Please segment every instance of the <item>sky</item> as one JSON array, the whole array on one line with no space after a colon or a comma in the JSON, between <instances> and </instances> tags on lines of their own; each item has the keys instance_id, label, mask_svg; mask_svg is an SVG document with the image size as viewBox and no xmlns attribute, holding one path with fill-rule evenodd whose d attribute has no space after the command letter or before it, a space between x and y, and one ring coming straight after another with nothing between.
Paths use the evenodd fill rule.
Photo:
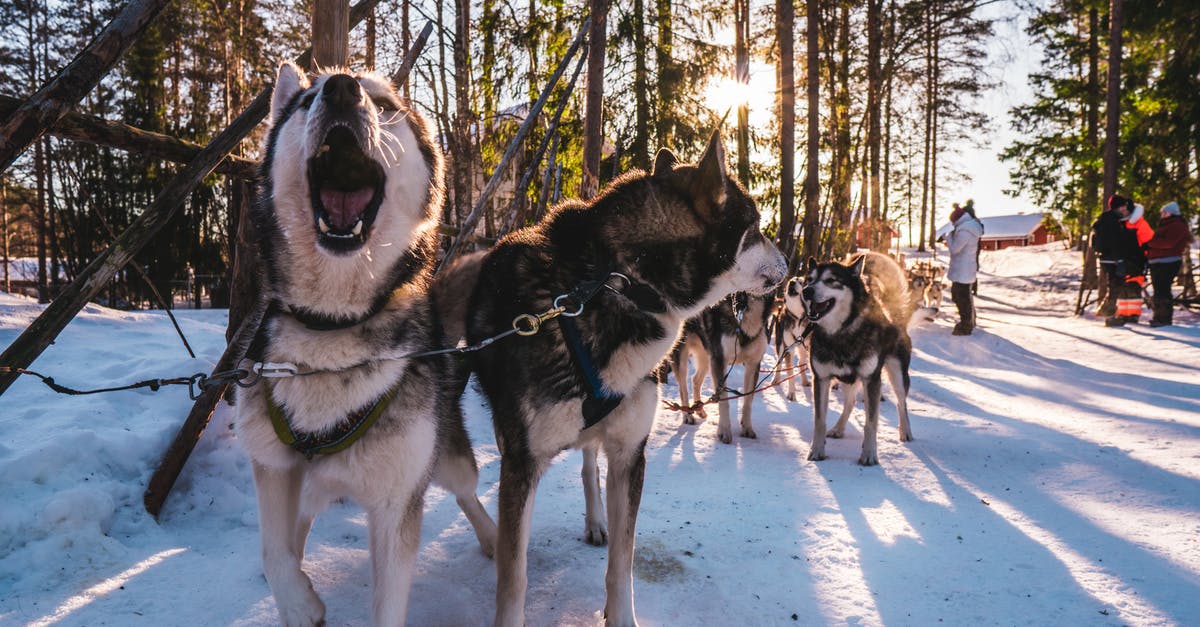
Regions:
<instances>
[{"instance_id":1,"label":"sky","mask_svg":"<svg viewBox=\"0 0 1200 627\"><path fill-rule=\"evenodd\" d=\"M752 398L756 439L717 440L715 411L700 425L683 425L678 413L660 406L649 440L634 567L635 604L642 627L685 625L1197 625L1200 616L1200 314L1179 311L1173 327L1106 328L1094 315L1073 316L1079 267L1077 254L1053 244L982 253L978 327L972 336L951 336L955 318L948 300L932 320L917 316L910 329L914 348L909 403L914 441L898 442L894 396L886 386L879 433L880 465L858 467L864 420L861 404L853 410L845 439L828 440L824 462L806 460L813 427L811 389L801 387L794 402L772 387ZM192 404L181 386L78 397L56 395L34 379L22 378L0 401L0 626L278 625L274 601L261 569L256 501L250 465L230 427L230 408L220 405L156 522L141 507L146 482ZM225 310L176 310L181 326L200 357L189 360L163 312L124 312L89 304L32 366L67 386L101 386L208 371L224 349ZM529 627L602 624L605 550L585 544L579 452L562 453L541 481L532 515L526 621ZM435 487L428 493L407 623L424 627L491 625L496 585L495 565L481 553L469 525L449 494ZM314 524L303 566L326 605L328 625L361 626L370 623L371 585L364 512L349 502L334 504ZM494 518L499 463L488 411L473 388L462 401L481 476L477 494ZM0 293L0 350L43 310L34 300ZM674 378L660 388L663 399L678 398ZM835 393L830 421L842 407Z\"/></svg>"}]
</instances>

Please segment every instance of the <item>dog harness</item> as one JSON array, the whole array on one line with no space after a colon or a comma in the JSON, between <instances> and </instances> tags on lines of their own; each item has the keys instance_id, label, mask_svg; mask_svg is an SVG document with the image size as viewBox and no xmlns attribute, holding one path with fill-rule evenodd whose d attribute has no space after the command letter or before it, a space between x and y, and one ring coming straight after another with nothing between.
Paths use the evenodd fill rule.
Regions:
<instances>
[{"instance_id":1,"label":"dog harness","mask_svg":"<svg viewBox=\"0 0 1200 627\"><path fill-rule=\"evenodd\" d=\"M316 433L304 432L297 432L292 428L284 410L273 399L269 385L265 394L269 417L279 440L311 461L315 455L332 454L344 450L353 444L366 433L386 409L397 393L398 386L392 387L376 400L352 412L332 429Z\"/></svg>"},{"instance_id":2,"label":"dog harness","mask_svg":"<svg viewBox=\"0 0 1200 627\"><path fill-rule=\"evenodd\" d=\"M562 313L557 319L573 366L578 376L584 381L588 393L581 406L586 429L592 427L617 408L624 396L609 389L604 383L589 346L584 342L574 318L582 312L585 304L603 289L607 288L614 293L630 300L641 310L660 313L666 311L666 303L654 290L643 284L634 281L624 274L614 271L605 275L603 279L587 281L555 301L556 306L565 301L564 306L569 307L577 304L576 310ZM623 281L619 288L608 283L613 277Z\"/></svg>"}]
</instances>

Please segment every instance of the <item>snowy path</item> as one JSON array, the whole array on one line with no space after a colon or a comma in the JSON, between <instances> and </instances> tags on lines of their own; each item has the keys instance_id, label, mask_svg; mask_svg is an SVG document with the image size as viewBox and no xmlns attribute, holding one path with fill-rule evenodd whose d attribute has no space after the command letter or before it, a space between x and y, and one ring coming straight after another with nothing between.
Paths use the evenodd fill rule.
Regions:
<instances>
[{"instance_id":1,"label":"snowy path","mask_svg":"<svg viewBox=\"0 0 1200 627\"><path fill-rule=\"evenodd\" d=\"M754 400L756 439L718 444L714 418L694 428L662 409L651 436L635 567L636 603L642 625L1014 625L1200 625L1200 317L1181 314L1179 327L1107 329L1096 319L1073 317L1075 256L1051 248L984 253L979 332L969 337L951 337L949 312L916 331L911 404L915 442L896 442L894 404L884 402L879 467L859 468L862 410L857 410L844 440L830 440L825 462L806 462L813 420L807 398L790 404L774 389ZM265 625L278 621L259 564L256 507L247 463L220 412L200 443L158 525L142 512L141 493L151 470L190 404L182 391L129 393L82 399L55 396L33 381L21 381L0 402L0 625ZM35 365L63 382L122 381L203 371L220 352L224 323L220 312L181 312L185 330L206 360L188 361L164 316L90 308ZM606 551L584 544L578 452L565 453L542 481L534 513L528 607L529 625L598 624ZM409 604L411 625L490 625L496 577L452 499L435 489L428 498L418 576ZM305 563L335 625L368 625L370 589L363 513L346 503L318 518ZM499 464L486 411L472 391L464 401L482 475L480 493L493 514ZM0 294L0 346L8 344L38 310L26 301ZM675 398L674 383L663 387L664 397Z\"/></svg>"}]
</instances>

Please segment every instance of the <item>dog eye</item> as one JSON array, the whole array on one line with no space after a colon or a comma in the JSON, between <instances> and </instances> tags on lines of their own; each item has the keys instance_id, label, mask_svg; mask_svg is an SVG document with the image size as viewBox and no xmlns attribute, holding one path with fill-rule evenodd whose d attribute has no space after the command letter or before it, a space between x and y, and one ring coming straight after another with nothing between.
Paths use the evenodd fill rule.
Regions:
<instances>
[{"instance_id":1,"label":"dog eye","mask_svg":"<svg viewBox=\"0 0 1200 627\"><path fill-rule=\"evenodd\" d=\"M316 95L316 91L311 91L302 98L300 105L301 107L306 109L310 108L314 101Z\"/></svg>"},{"instance_id":2,"label":"dog eye","mask_svg":"<svg viewBox=\"0 0 1200 627\"><path fill-rule=\"evenodd\" d=\"M379 97L373 97L372 100L376 107L382 110L389 111L399 110L397 104L390 99Z\"/></svg>"},{"instance_id":3,"label":"dog eye","mask_svg":"<svg viewBox=\"0 0 1200 627\"><path fill-rule=\"evenodd\" d=\"M839 283L838 281L832 278L828 278L823 281L826 285L827 285L831 287L836 287L840 284Z\"/></svg>"}]
</instances>

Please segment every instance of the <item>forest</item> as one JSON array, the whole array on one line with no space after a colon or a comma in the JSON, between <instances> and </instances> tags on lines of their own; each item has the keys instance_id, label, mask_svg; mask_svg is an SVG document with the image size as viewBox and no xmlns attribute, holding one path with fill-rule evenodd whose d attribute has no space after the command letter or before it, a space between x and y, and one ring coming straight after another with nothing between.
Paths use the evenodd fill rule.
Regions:
<instances>
[{"instance_id":1,"label":"forest","mask_svg":"<svg viewBox=\"0 0 1200 627\"><path fill-rule=\"evenodd\" d=\"M534 222L559 199L591 196L608 180L633 168L648 168L659 146L693 159L715 127L725 132L737 177L756 199L764 216L763 228L791 259L837 257L857 248L888 249L902 232L921 250L935 245L934 230L948 212L945 183L965 176L958 149L1009 123L1019 138L1003 150L1014 192L1025 193L1081 248L1105 196L1119 190L1149 207L1177 199L1187 217L1194 216L1200 146L1200 4L1186 0L1013 0L774 0L624 0L454 0L365 0L365 17L350 30L349 66L393 75L428 24L432 30L401 90L435 125L449 164L442 230L445 246L485 247L508 231ZM50 301L139 217L191 156L231 123L270 82L279 63L306 49L321 0L181 0L167 4L98 85L0 175L1 288ZM98 301L122 309L182 303L228 306L241 213L251 198L264 123L194 189L160 232L109 280ZM56 75L126 5L107 1L0 0L0 120ZM1011 110L1011 121L987 116L983 103L995 93L997 24L1019 19L1041 54L1030 78L1034 99ZM519 126L540 109L525 137L514 143ZM507 154L494 194L485 188ZM481 220L463 225L483 196ZM577 34L588 42L574 53Z\"/></svg>"}]
</instances>

